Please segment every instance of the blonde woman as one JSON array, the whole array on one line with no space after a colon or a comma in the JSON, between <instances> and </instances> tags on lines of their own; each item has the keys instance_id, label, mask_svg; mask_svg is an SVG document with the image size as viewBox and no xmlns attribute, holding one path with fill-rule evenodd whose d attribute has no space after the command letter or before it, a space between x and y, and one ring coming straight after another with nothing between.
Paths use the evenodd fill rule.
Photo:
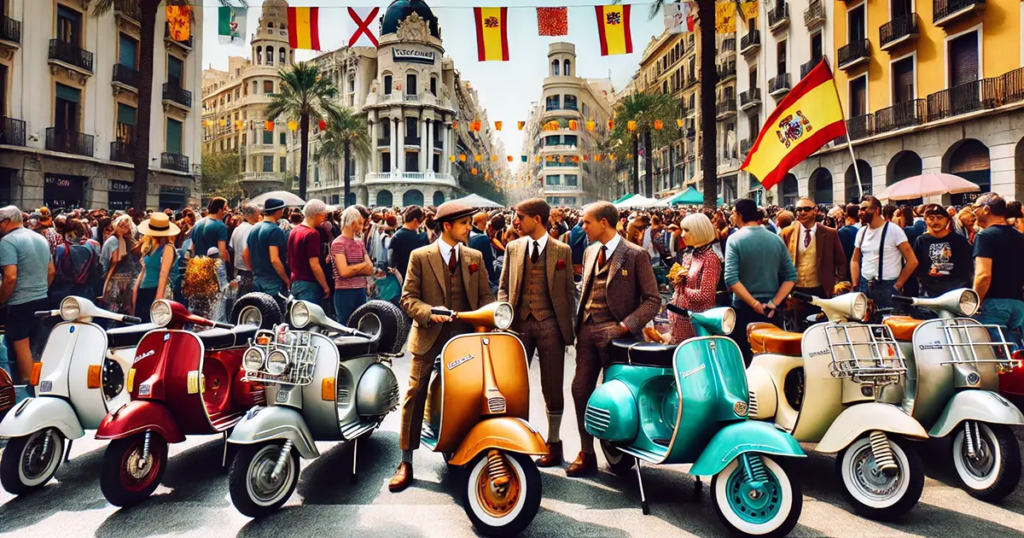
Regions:
<instances>
[{"instance_id":1,"label":"blonde woman","mask_svg":"<svg viewBox=\"0 0 1024 538\"><path fill-rule=\"evenodd\" d=\"M717 288L722 275L722 261L713 249L717 236L716 231L709 218L701 212L685 217L682 221L683 239L688 247L682 257L682 270L672 279L676 290L671 301L675 305L693 312L701 312L714 308ZM695 336L694 328L689 320L670 312L669 319L672 329L672 343L678 343Z\"/></svg>"},{"instance_id":2,"label":"blonde woman","mask_svg":"<svg viewBox=\"0 0 1024 538\"><path fill-rule=\"evenodd\" d=\"M958 212L953 220L954 231L967 238L969 243L973 245L976 234L975 225L976 221L976 217L971 206L966 206Z\"/></svg>"},{"instance_id":3,"label":"blonde woman","mask_svg":"<svg viewBox=\"0 0 1024 538\"><path fill-rule=\"evenodd\" d=\"M140 224L138 228L143 235L141 250L143 258L141 272L136 280L133 296L133 309L137 317L141 318L143 323L148 323L150 319L149 307L157 298L172 297L170 284L178 273L177 252L174 247L173 239L181 230L164 213L154 212L147 221Z\"/></svg>"},{"instance_id":4,"label":"blonde woman","mask_svg":"<svg viewBox=\"0 0 1024 538\"><path fill-rule=\"evenodd\" d=\"M135 226L130 216L125 214L116 218L112 224L113 232L104 242L101 254L101 262L106 269L106 277L103 292L103 298L108 308L112 311L128 315L132 311L133 285L136 275L137 265L132 253L135 244L134 237Z\"/></svg>"}]
</instances>

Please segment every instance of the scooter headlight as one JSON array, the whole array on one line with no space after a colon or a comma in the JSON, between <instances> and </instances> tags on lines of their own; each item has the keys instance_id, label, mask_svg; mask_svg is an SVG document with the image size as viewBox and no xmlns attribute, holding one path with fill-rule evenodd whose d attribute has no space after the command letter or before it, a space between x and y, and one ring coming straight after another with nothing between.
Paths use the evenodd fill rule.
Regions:
<instances>
[{"instance_id":1,"label":"scooter headlight","mask_svg":"<svg viewBox=\"0 0 1024 538\"><path fill-rule=\"evenodd\" d=\"M723 335L731 335L736 325L736 311L732 308L728 308L722 313L721 330Z\"/></svg>"},{"instance_id":2,"label":"scooter headlight","mask_svg":"<svg viewBox=\"0 0 1024 538\"><path fill-rule=\"evenodd\" d=\"M73 321L77 319L81 312L81 306L78 300L74 297L68 296L61 302L60 311L61 318L68 322Z\"/></svg>"},{"instance_id":3,"label":"scooter headlight","mask_svg":"<svg viewBox=\"0 0 1024 538\"><path fill-rule=\"evenodd\" d=\"M291 309L290 316L290 321L292 326L297 329L303 329L309 324L311 317L311 313L307 304L302 301L296 301Z\"/></svg>"},{"instance_id":4,"label":"scooter headlight","mask_svg":"<svg viewBox=\"0 0 1024 538\"><path fill-rule=\"evenodd\" d=\"M867 295L857 292L851 303L851 317L859 321L864 321L867 315L868 303Z\"/></svg>"},{"instance_id":5,"label":"scooter headlight","mask_svg":"<svg viewBox=\"0 0 1024 538\"><path fill-rule=\"evenodd\" d=\"M514 315L514 311L510 304L506 303L499 304L494 312L494 321L495 327L501 330L506 330L511 326Z\"/></svg>"},{"instance_id":6,"label":"scooter headlight","mask_svg":"<svg viewBox=\"0 0 1024 538\"><path fill-rule=\"evenodd\" d=\"M153 323L161 327L165 327L170 324L172 317L172 311L170 303L165 300L157 300L152 304L150 316Z\"/></svg>"},{"instance_id":7,"label":"scooter headlight","mask_svg":"<svg viewBox=\"0 0 1024 538\"><path fill-rule=\"evenodd\" d=\"M979 296L973 289L964 289L960 296L958 304L961 315L968 316L973 316L977 311L979 307Z\"/></svg>"},{"instance_id":8,"label":"scooter headlight","mask_svg":"<svg viewBox=\"0 0 1024 538\"><path fill-rule=\"evenodd\" d=\"M278 349L269 354L266 361L266 368L267 372L273 375L280 375L284 374L288 366L288 358L286 354Z\"/></svg>"},{"instance_id":9,"label":"scooter headlight","mask_svg":"<svg viewBox=\"0 0 1024 538\"><path fill-rule=\"evenodd\" d=\"M265 356L263 350L253 347L246 351L243 357L243 362L244 368L248 371L258 371L263 367Z\"/></svg>"}]
</instances>

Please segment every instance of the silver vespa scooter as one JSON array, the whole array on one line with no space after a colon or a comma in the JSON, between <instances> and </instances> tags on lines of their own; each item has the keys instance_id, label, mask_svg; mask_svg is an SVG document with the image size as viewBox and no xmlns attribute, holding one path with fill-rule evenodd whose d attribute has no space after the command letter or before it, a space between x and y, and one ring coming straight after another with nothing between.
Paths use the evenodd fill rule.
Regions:
<instances>
[{"instance_id":1,"label":"silver vespa scooter","mask_svg":"<svg viewBox=\"0 0 1024 538\"><path fill-rule=\"evenodd\" d=\"M289 324L279 324L272 330L259 330L243 358L244 379L263 383L266 387L267 407L253 407L235 427L227 443L238 446L229 474L230 495L235 508L248 517L260 517L273 513L287 501L298 483L299 458L312 459L320 456L314 441L353 441L353 475L359 439L368 437L399 404L399 386L391 367L391 354L382 353L401 346L405 339L385 326L397 325L397 332L406 330L401 311L392 304L381 301L370 301L354 313L350 321L358 328L349 328L329 318L318 305L303 301L290 301Z\"/></svg>"}]
</instances>

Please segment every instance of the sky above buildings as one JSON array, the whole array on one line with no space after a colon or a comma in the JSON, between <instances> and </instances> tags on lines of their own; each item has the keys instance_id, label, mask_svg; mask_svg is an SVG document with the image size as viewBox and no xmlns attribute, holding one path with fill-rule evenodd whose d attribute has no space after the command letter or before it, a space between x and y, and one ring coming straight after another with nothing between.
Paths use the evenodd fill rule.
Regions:
<instances>
[{"instance_id":1,"label":"sky above buildings","mask_svg":"<svg viewBox=\"0 0 1024 538\"><path fill-rule=\"evenodd\" d=\"M648 19L650 3L633 4L631 10L632 54L602 57L594 6L599 2L534 0L524 1L486 2L466 0L427 0L440 24L445 54L453 59L456 67L478 92L482 104L488 111L490 121L504 121L500 135L507 151L518 164L522 146L522 133L517 130L515 122L527 120L531 103L541 100L542 83L548 72L547 52L549 43L565 41L576 45L578 77L611 79L616 91L621 90L636 72L643 52L648 43L665 29L662 18ZM508 5L508 38L511 59L507 62L478 62L473 7L498 6ZM323 50L334 50L346 44L348 37L343 30L348 17L345 7L381 6L381 15L390 1L354 0L289 0L292 7L320 6L320 39ZM251 57L250 47L220 45L217 36L217 0L201 0L204 7L203 68L227 69L229 55ZM544 37L537 35L536 7L555 7L568 6L568 36ZM263 0L250 0L247 34L251 37L258 24ZM297 51L297 59L304 60L319 54L312 51Z\"/></svg>"}]
</instances>

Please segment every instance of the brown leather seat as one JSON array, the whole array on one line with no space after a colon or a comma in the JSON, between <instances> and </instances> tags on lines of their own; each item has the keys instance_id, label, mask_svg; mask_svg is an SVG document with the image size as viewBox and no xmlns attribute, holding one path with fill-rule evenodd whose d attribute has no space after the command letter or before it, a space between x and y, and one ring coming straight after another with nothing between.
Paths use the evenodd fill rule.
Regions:
<instances>
[{"instance_id":1,"label":"brown leather seat","mask_svg":"<svg viewBox=\"0 0 1024 538\"><path fill-rule=\"evenodd\" d=\"M884 319L883 323L892 331L894 338L898 341L911 341L914 331L924 320L915 319L907 316L893 316Z\"/></svg>"},{"instance_id":2,"label":"brown leather seat","mask_svg":"<svg viewBox=\"0 0 1024 538\"><path fill-rule=\"evenodd\" d=\"M785 331L767 322L748 325L748 337L753 353L774 353L792 356L802 356L802 339L803 333Z\"/></svg>"}]
</instances>

